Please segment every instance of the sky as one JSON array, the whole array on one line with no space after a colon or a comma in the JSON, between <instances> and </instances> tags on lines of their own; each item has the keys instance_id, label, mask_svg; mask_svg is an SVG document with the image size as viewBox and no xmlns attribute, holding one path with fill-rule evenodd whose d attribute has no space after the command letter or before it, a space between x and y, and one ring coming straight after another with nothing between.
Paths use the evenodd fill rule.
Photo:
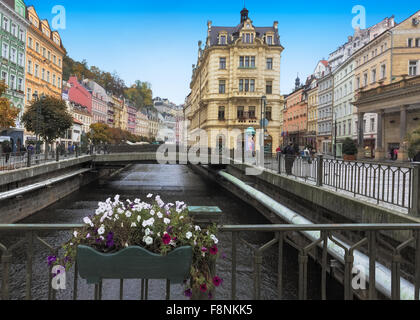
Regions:
<instances>
[{"instance_id":1,"label":"sky","mask_svg":"<svg viewBox=\"0 0 420 320\"><path fill-rule=\"evenodd\" d=\"M244 0L197 0L193 1L181 0L124 0L25 0L27 5L34 5L41 19L47 19L51 22L55 16L52 12L53 6L62 5L66 12L66 28L58 30L70 57L80 61L85 59L89 66L95 65L105 71L112 72L116 71L128 86L138 80L150 82L155 96L166 98L178 104L182 104L188 94L192 71L192 65L197 63L198 40L205 42L207 34L207 21L211 20L214 26L237 26L240 21L240 12L244 5ZM420 9L420 5L416 6L416 1L408 0L392 1L388 0L350 1L314 1L246 0L246 7L250 11L249 15L255 26L272 26L274 21L278 21L280 38L284 49L281 62L281 94L289 94L293 89L297 74L303 80L313 72L319 59L328 59L329 54L347 41L347 37L353 34L352 21L356 14L351 13L354 5L362 5L366 10L366 26L371 26L385 18L394 15L398 23L402 21Z\"/></svg>"}]
</instances>

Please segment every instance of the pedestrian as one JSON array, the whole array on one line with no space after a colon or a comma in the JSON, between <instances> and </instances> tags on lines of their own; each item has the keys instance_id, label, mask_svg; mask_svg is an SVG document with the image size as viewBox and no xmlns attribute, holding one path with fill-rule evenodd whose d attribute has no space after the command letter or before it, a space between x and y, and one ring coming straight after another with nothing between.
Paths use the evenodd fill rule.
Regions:
<instances>
[{"instance_id":1,"label":"pedestrian","mask_svg":"<svg viewBox=\"0 0 420 320\"><path fill-rule=\"evenodd\" d=\"M416 155L413 160L415 162L420 162L420 150Z\"/></svg>"},{"instance_id":2,"label":"pedestrian","mask_svg":"<svg viewBox=\"0 0 420 320\"><path fill-rule=\"evenodd\" d=\"M3 142L3 152L5 155L5 157L6 165L9 161L10 157L12 150L12 149L9 142L8 141L4 141L6 142Z\"/></svg>"},{"instance_id":3,"label":"pedestrian","mask_svg":"<svg viewBox=\"0 0 420 320\"><path fill-rule=\"evenodd\" d=\"M285 163L286 169L286 174L288 175L292 175L293 163L294 165L295 157L295 150L292 142L289 146L287 146L285 151L286 153L286 159Z\"/></svg>"},{"instance_id":4,"label":"pedestrian","mask_svg":"<svg viewBox=\"0 0 420 320\"><path fill-rule=\"evenodd\" d=\"M394 152L394 160L397 161L398 159L399 149L395 149Z\"/></svg>"}]
</instances>

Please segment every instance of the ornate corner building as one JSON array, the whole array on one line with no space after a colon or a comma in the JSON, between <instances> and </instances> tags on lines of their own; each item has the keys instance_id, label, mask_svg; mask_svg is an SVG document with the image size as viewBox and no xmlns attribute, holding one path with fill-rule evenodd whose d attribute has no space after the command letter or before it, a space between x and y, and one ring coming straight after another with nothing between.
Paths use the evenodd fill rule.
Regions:
<instances>
[{"instance_id":1,"label":"ornate corner building","mask_svg":"<svg viewBox=\"0 0 420 320\"><path fill-rule=\"evenodd\" d=\"M281 123L284 100L280 93L280 72L281 54L284 49L280 42L278 31L278 23L274 22L272 27L258 27L254 26L247 9L242 9L240 24L235 27L222 27L212 26L212 22L208 22L207 39L203 50L201 41L199 42L198 57L197 65L193 65L193 74L190 86L191 92L187 98L184 110L185 116L190 122L190 132L199 129L205 130L209 138L209 147L214 148L219 145L221 134L228 138L222 143L229 148L237 148L244 140L244 131L255 131L261 129L263 123L262 119L268 119L265 136L265 147L267 151L274 152L281 143ZM262 101L265 95L267 103L264 109ZM187 137L189 143L196 143L191 139ZM238 135L239 129L242 134Z\"/></svg>"}]
</instances>

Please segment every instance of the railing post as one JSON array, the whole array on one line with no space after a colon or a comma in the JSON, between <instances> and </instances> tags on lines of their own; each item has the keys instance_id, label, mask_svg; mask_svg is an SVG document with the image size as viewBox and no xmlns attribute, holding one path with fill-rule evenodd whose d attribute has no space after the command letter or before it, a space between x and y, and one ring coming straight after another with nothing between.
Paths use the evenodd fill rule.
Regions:
<instances>
[{"instance_id":1,"label":"railing post","mask_svg":"<svg viewBox=\"0 0 420 320\"><path fill-rule=\"evenodd\" d=\"M278 153L278 173L281 174L281 168L282 170L281 166L282 154L280 153Z\"/></svg>"},{"instance_id":2,"label":"railing post","mask_svg":"<svg viewBox=\"0 0 420 320\"><path fill-rule=\"evenodd\" d=\"M317 187L322 187L323 185L323 155L319 155L321 156L318 156L317 169Z\"/></svg>"},{"instance_id":3,"label":"railing post","mask_svg":"<svg viewBox=\"0 0 420 320\"><path fill-rule=\"evenodd\" d=\"M412 184L413 182L412 189L412 195L411 200L412 198L412 204L410 208L410 215L417 217L420 217L420 165L416 164L413 168L413 177Z\"/></svg>"},{"instance_id":4,"label":"railing post","mask_svg":"<svg viewBox=\"0 0 420 320\"><path fill-rule=\"evenodd\" d=\"M56 162L59 162L59 150L60 149L56 148Z\"/></svg>"},{"instance_id":5,"label":"railing post","mask_svg":"<svg viewBox=\"0 0 420 320\"><path fill-rule=\"evenodd\" d=\"M27 167L31 167L31 152L28 151L27 158Z\"/></svg>"}]
</instances>

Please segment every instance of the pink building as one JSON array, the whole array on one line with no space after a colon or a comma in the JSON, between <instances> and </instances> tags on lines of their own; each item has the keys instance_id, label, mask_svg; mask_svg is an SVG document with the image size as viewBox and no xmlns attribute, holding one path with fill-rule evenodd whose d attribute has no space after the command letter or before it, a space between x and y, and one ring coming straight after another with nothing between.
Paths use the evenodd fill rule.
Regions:
<instances>
[{"instance_id":1,"label":"pink building","mask_svg":"<svg viewBox=\"0 0 420 320\"><path fill-rule=\"evenodd\" d=\"M127 106L128 119L127 122L127 129L130 133L135 134L136 132L136 124L137 110L136 108L131 106Z\"/></svg>"},{"instance_id":2,"label":"pink building","mask_svg":"<svg viewBox=\"0 0 420 320\"><path fill-rule=\"evenodd\" d=\"M92 95L92 107L93 123L107 123L108 98L108 96L105 89L94 81L93 80L85 79L83 82L84 85Z\"/></svg>"},{"instance_id":3,"label":"pink building","mask_svg":"<svg viewBox=\"0 0 420 320\"><path fill-rule=\"evenodd\" d=\"M92 96L90 92L81 84L78 82L77 77L73 76L69 78L68 84L71 86L68 93L69 101L77 105L79 105L87 109L87 110L91 115L92 113Z\"/></svg>"}]
</instances>

